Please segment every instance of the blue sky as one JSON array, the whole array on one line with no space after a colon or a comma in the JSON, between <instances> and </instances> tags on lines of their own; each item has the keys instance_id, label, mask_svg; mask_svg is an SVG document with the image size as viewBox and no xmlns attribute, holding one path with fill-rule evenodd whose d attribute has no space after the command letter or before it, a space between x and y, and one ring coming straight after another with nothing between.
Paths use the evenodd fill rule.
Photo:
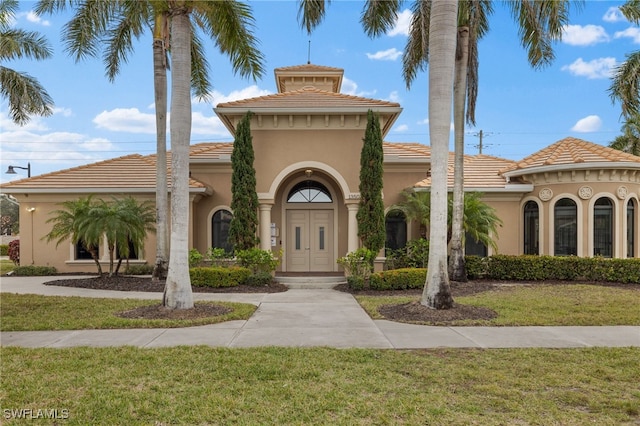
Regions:
<instances>
[{"instance_id":1,"label":"blue sky","mask_svg":"<svg viewBox=\"0 0 640 426\"><path fill-rule=\"evenodd\" d=\"M537 71L530 67L508 8L503 2L495 2L490 32L479 44L480 75L475 127L466 129L466 154L478 154L479 131L483 130L483 153L515 160L521 159L564 137L571 136L606 145L621 133L620 106L611 102L608 93L611 70L625 59L625 55L640 48L640 29L625 20L616 8L624 2L587 1L581 10L573 10L562 41L554 46L556 60L549 66ZM152 154L155 150L151 40L147 37L139 41L133 54L114 83L108 83L100 57L77 63L65 53L60 31L71 15L35 16L30 12L35 2L23 1L15 25L21 29L37 31L46 36L54 49L54 58L39 62L27 60L13 61L3 65L36 77L55 100L55 114L46 118L34 117L26 126L18 127L8 119L6 102L0 103L0 183L26 176L26 171L17 169L18 175L5 175L8 165L24 166L31 164L32 176L133 153ZM393 142L416 142L428 145L428 73L420 73L408 91L400 74L411 2L405 2L394 31L373 40L365 35L359 22L363 2L334 0L329 4L325 21L311 36L301 29L297 19L297 1L250 1L256 23L255 33L265 58L265 75L258 82L234 76L228 59L216 51L213 42L209 42L210 72L214 86L213 103L193 103L192 143L233 140L213 111L214 104L276 92L273 68L304 64L309 56L313 64L344 68L345 74L342 93L399 102L404 110L385 140Z\"/></svg>"}]
</instances>

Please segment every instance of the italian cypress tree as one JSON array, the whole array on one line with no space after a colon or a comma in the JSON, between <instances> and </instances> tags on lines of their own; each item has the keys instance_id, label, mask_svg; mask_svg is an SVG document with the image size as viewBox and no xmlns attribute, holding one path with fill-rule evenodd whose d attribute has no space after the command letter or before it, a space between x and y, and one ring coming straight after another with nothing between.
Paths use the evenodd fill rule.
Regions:
<instances>
[{"instance_id":1,"label":"italian cypress tree","mask_svg":"<svg viewBox=\"0 0 640 426\"><path fill-rule=\"evenodd\" d=\"M369 109L367 116L367 124L361 156L360 183L359 188L361 197L357 214L358 228L358 234L364 247L376 253L384 247L386 236L384 214L384 207L382 198L383 180L383 144L378 115Z\"/></svg>"},{"instance_id":2,"label":"italian cypress tree","mask_svg":"<svg viewBox=\"0 0 640 426\"><path fill-rule=\"evenodd\" d=\"M231 208L233 212L233 217L230 224L229 239L236 250L245 250L255 247L259 241L256 235L258 219L258 199L256 191L256 179L254 165L254 155L250 125L251 112L247 112L237 126L231 159L232 169L232 197Z\"/></svg>"}]
</instances>

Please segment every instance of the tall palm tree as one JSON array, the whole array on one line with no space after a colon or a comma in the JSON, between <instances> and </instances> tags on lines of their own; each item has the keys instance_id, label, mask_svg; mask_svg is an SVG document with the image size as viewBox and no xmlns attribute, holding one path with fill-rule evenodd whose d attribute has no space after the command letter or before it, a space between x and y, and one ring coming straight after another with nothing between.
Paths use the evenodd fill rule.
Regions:
<instances>
[{"instance_id":1,"label":"tall palm tree","mask_svg":"<svg viewBox=\"0 0 640 426\"><path fill-rule=\"evenodd\" d=\"M450 246L449 271L451 278L457 281L466 281L462 224L462 207L464 203L463 165L464 149L464 122L475 126L475 108L478 92L478 42L489 30L489 18L493 11L492 2L487 0L477 1L459 1L458 24L458 40L456 54L456 75L454 93L454 137L455 141L454 174L454 195L453 234ZM571 1L542 1L521 0L506 3L520 27L519 32L521 44L527 49L529 62L533 68L538 69L550 64L554 58L552 43L561 38L563 26L568 23L568 15ZM431 1L414 3L412 23L403 58L403 75L408 88L419 72L425 69L429 59L428 45L429 37L428 24L430 16ZM581 2L572 2L579 6Z\"/></svg>"},{"instance_id":2,"label":"tall palm tree","mask_svg":"<svg viewBox=\"0 0 640 426\"><path fill-rule=\"evenodd\" d=\"M30 119L30 115L48 116L52 114L53 100L38 80L28 74L19 72L0 64L0 95L9 101L9 114L13 122L20 125L26 124ZM1 0L0 5L0 60L4 62L25 57L41 60L51 57L52 51L48 41L37 33L12 28L18 6L18 0Z\"/></svg>"},{"instance_id":3,"label":"tall palm tree","mask_svg":"<svg viewBox=\"0 0 640 426\"><path fill-rule=\"evenodd\" d=\"M630 117L640 113L640 51L635 51L626 56L626 60L615 69L609 91L610 96L613 102L617 101L620 102L623 116ZM640 1L636 0L629 0L619 8L622 13L628 20L636 25L640 23Z\"/></svg>"},{"instance_id":4,"label":"tall palm tree","mask_svg":"<svg viewBox=\"0 0 640 426\"><path fill-rule=\"evenodd\" d=\"M257 78L263 74L262 56L256 47L257 41L252 33L253 21L249 7L237 1L211 2L187 0L132 1L118 0L107 2L99 2L87 0L69 0L68 5L76 8L76 15L65 27L65 38L67 50L74 54L76 60L97 55L100 42L106 46L103 58L108 76L112 81L118 73L121 64L133 50L133 40L141 36L145 27L153 25L154 88L156 105L157 156L157 184L156 201L158 233L156 266L154 276L159 277L166 262L166 218L168 199L165 188L167 188L166 131L167 92L166 71L169 67L167 53L176 50L171 46L174 16L186 14L187 18L194 14L194 22L188 19L189 36L186 45L190 61L188 73L184 79L188 85L186 92L188 97L191 87L198 98L206 99L211 87L203 43L196 29L201 31L215 41L219 50L230 57L233 69L243 77ZM170 281L168 275L165 295L174 291L176 277L182 277L181 287L189 287L188 270L174 265L175 272ZM171 127L172 152L180 145L174 137L180 136L188 149L190 138L190 119L184 123L172 120L179 127L189 126L174 135ZM36 9L37 13L51 12L63 10L68 3L57 0L40 0ZM171 307L191 307L193 302L176 303L173 297L165 297ZM180 220L188 221L188 217L185 202L179 212ZM174 99L175 77L172 73L172 103ZM180 172L188 175L188 159ZM185 195L180 201L188 200L188 177ZM176 237L172 225L171 246ZM181 248L182 256L187 257L188 249ZM183 108L191 108L189 103L176 105ZM173 198L176 188L172 184L172 203L176 202ZM175 160L171 165L175 181ZM171 62L176 62L172 55Z\"/></svg>"},{"instance_id":5,"label":"tall palm tree","mask_svg":"<svg viewBox=\"0 0 640 426\"><path fill-rule=\"evenodd\" d=\"M628 117L621 129L623 133L622 135L616 137L609 145L609 147L635 155L640 157L640 114L635 114L629 117Z\"/></svg>"},{"instance_id":6,"label":"tall palm tree","mask_svg":"<svg viewBox=\"0 0 640 426\"><path fill-rule=\"evenodd\" d=\"M458 4L456 0L437 0L432 3L429 25L429 50L430 54L429 79L429 127L431 151L431 177L430 246L426 281L421 300L421 304L434 309L448 309L453 306L447 268L447 176L451 114L453 91L457 29L457 16Z\"/></svg>"},{"instance_id":7,"label":"tall palm tree","mask_svg":"<svg viewBox=\"0 0 640 426\"><path fill-rule=\"evenodd\" d=\"M188 234L189 212L185 207L189 205L189 158L189 151L191 123L190 82L192 72L191 65L191 51L197 39L192 39L194 26L198 27L215 40L222 52L230 56L233 67L243 76L258 76L263 73L262 57L255 47L255 39L250 30L253 21L249 7L236 1L208 2L189 0L172 0L167 2L169 16L172 22L171 31L172 48L171 53L171 66L172 70L170 132L172 148L171 236L169 267L163 299L164 306L173 309L187 309L193 307L193 303L188 266Z\"/></svg>"}]
</instances>

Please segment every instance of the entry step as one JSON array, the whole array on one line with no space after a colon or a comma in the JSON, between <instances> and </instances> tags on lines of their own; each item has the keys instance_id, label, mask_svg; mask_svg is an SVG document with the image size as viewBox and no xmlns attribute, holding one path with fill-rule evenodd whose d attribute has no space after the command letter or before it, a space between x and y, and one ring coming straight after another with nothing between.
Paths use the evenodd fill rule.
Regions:
<instances>
[{"instance_id":1,"label":"entry step","mask_svg":"<svg viewBox=\"0 0 640 426\"><path fill-rule=\"evenodd\" d=\"M276 276L275 280L280 283L283 284L292 289L329 289L334 287L337 285L346 283L346 280L344 276Z\"/></svg>"}]
</instances>

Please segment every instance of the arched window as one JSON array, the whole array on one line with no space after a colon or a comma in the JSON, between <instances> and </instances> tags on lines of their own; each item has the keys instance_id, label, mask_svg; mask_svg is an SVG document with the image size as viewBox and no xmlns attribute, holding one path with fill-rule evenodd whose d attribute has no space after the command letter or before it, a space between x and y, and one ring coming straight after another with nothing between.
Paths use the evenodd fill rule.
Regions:
<instances>
[{"instance_id":1,"label":"arched window","mask_svg":"<svg viewBox=\"0 0 640 426\"><path fill-rule=\"evenodd\" d=\"M631 199L628 201L626 213L627 215L627 228L626 232L627 238L627 257L635 257L635 250L636 212L636 204L635 200Z\"/></svg>"},{"instance_id":2,"label":"arched window","mask_svg":"<svg viewBox=\"0 0 640 426\"><path fill-rule=\"evenodd\" d=\"M557 201L554 208L554 255L577 255L577 206L575 202L568 198L564 198Z\"/></svg>"},{"instance_id":3,"label":"arched window","mask_svg":"<svg viewBox=\"0 0 640 426\"><path fill-rule=\"evenodd\" d=\"M537 203L533 201L528 201L524 207L524 255L539 255L539 208Z\"/></svg>"},{"instance_id":4,"label":"arched window","mask_svg":"<svg viewBox=\"0 0 640 426\"><path fill-rule=\"evenodd\" d=\"M609 198L603 197L595 201L594 210L593 235L594 247L593 255L607 257L609 258L613 256L613 203Z\"/></svg>"},{"instance_id":5,"label":"arched window","mask_svg":"<svg viewBox=\"0 0 640 426\"><path fill-rule=\"evenodd\" d=\"M294 186L289 193L287 198L287 202L292 203L331 203L332 199L330 193L326 187L320 183L312 180L307 180L299 183Z\"/></svg>"},{"instance_id":6,"label":"arched window","mask_svg":"<svg viewBox=\"0 0 640 426\"><path fill-rule=\"evenodd\" d=\"M233 248L228 239L230 223L233 216L231 212L227 210L219 210L212 216L212 237L211 239L213 248L222 248L229 253L233 251Z\"/></svg>"},{"instance_id":7,"label":"arched window","mask_svg":"<svg viewBox=\"0 0 640 426\"><path fill-rule=\"evenodd\" d=\"M385 221L386 235L385 250L396 250L405 247L407 242L407 227L405 214L399 210L392 210L386 214Z\"/></svg>"}]
</instances>

